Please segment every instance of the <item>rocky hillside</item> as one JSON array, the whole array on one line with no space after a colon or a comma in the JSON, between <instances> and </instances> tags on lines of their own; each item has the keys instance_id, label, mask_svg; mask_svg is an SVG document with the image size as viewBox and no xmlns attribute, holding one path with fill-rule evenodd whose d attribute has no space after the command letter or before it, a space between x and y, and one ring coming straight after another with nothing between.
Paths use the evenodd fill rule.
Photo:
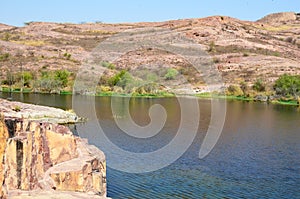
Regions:
<instances>
[{"instance_id":1,"label":"rocky hillside","mask_svg":"<svg viewBox=\"0 0 300 199\"><path fill-rule=\"evenodd\" d=\"M0 58L1 78L5 80L6 74L22 70L35 71L66 69L75 73L89 58L89 54L102 41L125 30L147 27L156 27L167 28L182 33L195 42L200 44L210 56L212 61L221 73L225 82L229 84L239 83L243 81L250 84L259 79L271 84L282 74L300 74L300 18L298 13L278 13L269 15L255 22L240 20L225 16L214 16L205 18L176 20L164 22L121 24L87 23L81 24L33 22L27 24L23 27L16 27L0 24ZM114 63L116 67L109 69L109 73L113 74L124 68L130 70L144 65L148 65L159 60L167 67L176 69L181 73L196 87L203 85L201 77L191 69L189 63L181 57L161 50L149 48L127 53Z\"/></svg>"}]
</instances>

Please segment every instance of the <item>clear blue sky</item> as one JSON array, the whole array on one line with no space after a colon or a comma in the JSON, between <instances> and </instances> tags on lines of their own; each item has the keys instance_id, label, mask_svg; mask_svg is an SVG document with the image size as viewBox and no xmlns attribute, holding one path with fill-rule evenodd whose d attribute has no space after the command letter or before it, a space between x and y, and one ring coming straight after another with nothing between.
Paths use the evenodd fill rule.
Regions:
<instances>
[{"instance_id":1,"label":"clear blue sky","mask_svg":"<svg viewBox=\"0 0 300 199\"><path fill-rule=\"evenodd\" d=\"M267 14L275 12L290 11L300 12L300 0L43 0L6 0L1 2L0 13L0 23L3 23L18 26L22 26L24 22L35 21L70 22L75 23L100 21L109 23L126 22L153 21L163 21L173 19L196 18L214 15L224 15L247 20L256 20Z\"/></svg>"}]
</instances>

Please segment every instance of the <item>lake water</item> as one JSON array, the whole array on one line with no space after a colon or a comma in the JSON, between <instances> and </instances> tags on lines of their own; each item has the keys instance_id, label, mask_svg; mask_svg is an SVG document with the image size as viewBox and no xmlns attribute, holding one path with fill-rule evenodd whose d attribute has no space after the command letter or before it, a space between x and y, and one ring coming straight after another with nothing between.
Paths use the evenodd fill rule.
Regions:
<instances>
[{"instance_id":1,"label":"lake water","mask_svg":"<svg viewBox=\"0 0 300 199\"><path fill-rule=\"evenodd\" d=\"M298 107L235 101L227 101L227 114L225 124L220 138L211 153L203 159L199 159L199 150L208 127L210 120L210 100L198 100L201 113L198 132L192 144L180 158L172 164L160 170L141 174L135 174L118 171L108 167L107 173L108 189L108 196L116 199L121 198L210 198L300 198L300 112ZM179 104L176 98L165 98L155 99L137 98L131 99L129 104L131 116L138 125L147 125L150 121L148 113L150 107L155 104L160 104L164 107L168 116L165 125L159 134L147 139L140 139L134 138L122 132L114 122L115 115L111 111L111 97L95 97L95 108L98 118L97 120L90 119L86 124L76 125L77 131L84 132L79 135L88 138L90 143L96 145L101 149L96 124L100 124L108 138L116 145L128 151L143 153L157 150L169 143L176 134L180 121L180 112ZM72 96L68 96L33 94L13 94L13 100L68 109L72 109ZM84 108L87 104L89 97L83 96L79 99ZM91 113L92 109L79 110L83 116L88 117ZM120 109L125 98L119 98ZM10 94L0 93L1 97L6 98ZM106 165L110 165L109 153ZM187 127L186 134L190 133ZM118 164L124 164L121 160Z\"/></svg>"}]
</instances>

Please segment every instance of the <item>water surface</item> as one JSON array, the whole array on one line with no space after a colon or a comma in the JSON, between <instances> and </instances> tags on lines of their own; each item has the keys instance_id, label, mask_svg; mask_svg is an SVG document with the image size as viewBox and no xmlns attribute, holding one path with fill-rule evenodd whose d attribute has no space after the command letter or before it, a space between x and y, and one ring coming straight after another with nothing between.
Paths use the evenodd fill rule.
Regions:
<instances>
[{"instance_id":1,"label":"water surface","mask_svg":"<svg viewBox=\"0 0 300 199\"><path fill-rule=\"evenodd\" d=\"M157 171L141 174L134 174L122 172L109 168L107 172L108 190L108 197L117 198L215 198L300 198L299 186L300 182L300 113L297 107L247 102L227 101L227 115L225 125L221 136L217 144L211 153L203 159L199 159L199 150L210 121L210 100L199 100L199 108L201 112L198 133L193 143L180 159L169 166ZM180 108L176 98L165 98L157 99L135 98L130 101L130 112L137 125L147 125L150 121L148 113L150 107L154 104L160 104L165 107L168 116L166 124L159 134L148 139L139 139L131 137L121 131L115 123L114 116L111 111L111 97L97 97L95 109L98 117L97 121L89 120L87 124L77 125L77 130L84 133L79 135L89 139L89 142L101 148L95 125L99 122L106 134L113 143L126 150L136 152L145 152L154 151L169 143L176 134L180 120ZM13 94L13 100L68 109L72 109L72 96L45 95L39 94ZM89 116L94 109L81 110L84 116ZM82 96L82 104L87 106L88 101L86 96ZM8 94L0 93L1 97L7 98ZM123 99L119 98L121 110ZM109 157L107 161L108 167L110 163ZM188 127L185 133L189 133ZM123 164L120 160L119 164Z\"/></svg>"}]
</instances>

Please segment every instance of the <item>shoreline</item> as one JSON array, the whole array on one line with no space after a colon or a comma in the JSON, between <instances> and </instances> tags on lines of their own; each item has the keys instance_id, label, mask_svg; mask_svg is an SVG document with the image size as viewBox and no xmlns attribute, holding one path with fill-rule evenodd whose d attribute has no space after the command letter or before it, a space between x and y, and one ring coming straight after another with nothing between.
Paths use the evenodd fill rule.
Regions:
<instances>
[{"instance_id":1,"label":"shoreline","mask_svg":"<svg viewBox=\"0 0 300 199\"><path fill-rule=\"evenodd\" d=\"M196 97L200 99L220 99L231 100L242 101L255 102L266 103L283 105L296 106L300 106L299 102L296 100L280 100L280 99L261 101L263 100L258 100L253 97L234 96L230 95L221 95L209 93L189 94L176 95L175 93L162 92L158 94L135 94L137 93L129 94L125 93L109 92L101 92L103 93L91 94L78 94L80 95L100 97L109 97L113 96L118 97L124 97L145 98L163 98L174 97L183 96ZM39 94L62 95L74 95L73 92L69 91L63 91L59 93L36 92L28 91L23 92L17 91L5 91L1 90L0 93L6 93L33 94ZM264 95L269 98L270 96Z\"/></svg>"}]
</instances>

